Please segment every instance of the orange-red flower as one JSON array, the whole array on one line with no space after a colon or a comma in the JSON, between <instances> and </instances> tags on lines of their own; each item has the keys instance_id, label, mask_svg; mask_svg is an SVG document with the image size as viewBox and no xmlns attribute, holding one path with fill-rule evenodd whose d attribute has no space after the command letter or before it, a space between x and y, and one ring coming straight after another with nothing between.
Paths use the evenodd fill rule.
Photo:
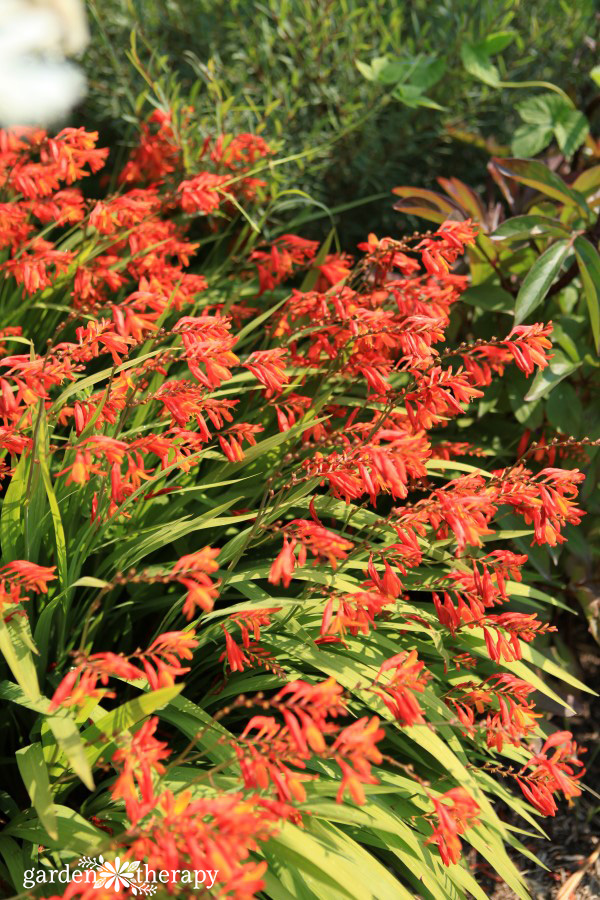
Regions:
<instances>
[{"instance_id":1,"label":"orange-red flower","mask_svg":"<svg viewBox=\"0 0 600 900\"><path fill-rule=\"evenodd\" d=\"M467 829L478 823L480 807L463 787L455 787L438 798L431 798L435 809L437 824L427 842L436 844L443 862L447 866L458 863L461 856L461 842L459 838Z\"/></svg>"},{"instance_id":2,"label":"orange-red flower","mask_svg":"<svg viewBox=\"0 0 600 900\"><path fill-rule=\"evenodd\" d=\"M218 595L218 582L214 582L209 576L219 569L216 559L220 550L207 547L201 550L181 557L172 569L172 573L176 580L187 588L188 592L183 607L183 613L189 621L198 609L208 612L213 608L214 602Z\"/></svg>"}]
</instances>

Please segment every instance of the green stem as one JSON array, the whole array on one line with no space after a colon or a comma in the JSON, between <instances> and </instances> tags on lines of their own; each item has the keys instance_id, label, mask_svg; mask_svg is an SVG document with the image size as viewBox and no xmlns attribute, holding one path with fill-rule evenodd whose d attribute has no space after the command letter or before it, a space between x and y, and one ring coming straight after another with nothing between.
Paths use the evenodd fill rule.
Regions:
<instances>
[{"instance_id":1,"label":"green stem","mask_svg":"<svg viewBox=\"0 0 600 900\"><path fill-rule=\"evenodd\" d=\"M556 85L549 82L541 81L524 81L522 82L499 82L497 87L514 89L525 88L543 88L557 94L562 97L571 108L576 109L576 106L566 92Z\"/></svg>"}]
</instances>

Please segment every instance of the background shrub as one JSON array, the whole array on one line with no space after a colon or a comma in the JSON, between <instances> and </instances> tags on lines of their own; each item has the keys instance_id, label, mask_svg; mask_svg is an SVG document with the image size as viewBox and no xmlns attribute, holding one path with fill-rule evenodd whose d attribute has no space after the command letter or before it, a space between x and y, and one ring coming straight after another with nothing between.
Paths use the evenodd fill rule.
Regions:
<instances>
[{"instance_id":1,"label":"background shrub","mask_svg":"<svg viewBox=\"0 0 600 900\"><path fill-rule=\"evenodd\" d=\"M93 128L100 127L106 140L117 144L135 128L138 97L149 85L125 58L131 30L137 34L136 51L152 79L175 75L183 97L189 97L206 120L216 113L220 130L258 132L279 143L279 155L296 158L287 181L333 210L361 203L361 229L351 208L337 220L347 249L353 250L366 231L393 234L398 222L384 198L393 184L431 186L440 171L479 183L484 177L488 154L508 147L520 120L514 105L524 96L486 85L465 68L465 49L487 45L504 81L547 80L561 85L583 106L594 88L588 74L595 62L595 10L592 0L586 0L567 9L561 1L521 3L516 0L392 3L381 0L335 2L315 0L205 2L201 0L154 0L139 5L135 0L109 0L103 4L89 3L95 38L86 57L91 90L82 113ZM425 60L444 67L444 74L425 92L437 108L411 107L415 100L391 84L370 83L357 68L384 56L407 67L409 85L414 83Z\"/></svg>"}]
</instances>

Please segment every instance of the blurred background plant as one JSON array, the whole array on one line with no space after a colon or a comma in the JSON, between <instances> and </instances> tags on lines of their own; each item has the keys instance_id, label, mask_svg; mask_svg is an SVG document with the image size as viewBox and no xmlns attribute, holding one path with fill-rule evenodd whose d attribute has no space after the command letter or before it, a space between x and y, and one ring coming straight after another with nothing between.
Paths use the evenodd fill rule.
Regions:
<instances>
[{"instance_id":1,"label":"blurred background plant","mask_svg":"<svg viewBox=\"0 0 600 900\"><path fill-rule=\"evenodd\" d=\"M66 116L85 94L85 78L79 67L68 61L64 57L81 55L89 40L85 9L82 0L3 0L0 4L0 126L29 124L42 125L55 122Z\"/></svg>"},{"instance_id":2,"label":"blurred background plant","mask_svg":"<svg viewBox=\"0 0 600 900\"><path fill-rule=\"evenodd\" d=\"M107 0L101 4L88 0L93 37L85 62L91 90L82 111L85 122L101 130L103 139L113 144L133 141L139 107L148 86L139 68L131 65L125 50L134 32L138 59L153 79L175 79L182 97L192 97L198 112L216 114L225 130L268 134L270 142L279 141L282 155L295 157L289 180L329 210L341 210L335 218L349 250L370 230L391 233L398 224L389 204L382 202L392 183L431 187L439 171L482 184L489 153L509 153L513 135L523 143L531 114L522 104L531 94L499 89L500 84L536 81L559 83L578 108L586 111L594 96L594 83L589 74L595 62L597 15L593 0L568 5L560 0L524 3L516 0L440 0L393 4L383 0L265 0L264 4L238 0ZM536 131L538 145L553 126L541 123ZM305 218L324 215L318 206L305 210ZM363 207L359 222L354 211L357 203Z\"/></svg>"}]
</instances>

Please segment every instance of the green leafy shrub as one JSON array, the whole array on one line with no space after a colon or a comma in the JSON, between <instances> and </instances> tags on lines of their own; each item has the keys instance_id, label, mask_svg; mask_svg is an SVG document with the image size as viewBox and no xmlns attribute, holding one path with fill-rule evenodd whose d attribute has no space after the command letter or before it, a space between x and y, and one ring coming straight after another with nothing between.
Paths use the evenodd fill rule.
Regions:
<instances>
[{"instance_id":1,"label":"green leafy shrub","mask_svg":"<svg viewBox=\"0 0 600 900\"><path fill-rule=\"evenodd\" d=\"M160 895L198 896L182 875L199 871L219 896L388 898L485 896L461 855L463 844L475 848L521 898L529 895L507 847L530 855L493 807L500 800L541 833L535 814L554 815L559 795L579 795L582 765L570 732L552 731L530 701L534 689L555 698L540 672L586 689L536 648L535 638L548 632L553 597L531 586L527 557L514 551L513 540L525 537L539 547L560 545L565 526L579 522L577 470L548 467L534 474L521 464L491 470L481 450L448 440L448 424L486 397L504 371L547 372L550 327L524 324L497 338L443 348L451 307L460 306L466 279L449 271L476 236L469 223L446 222L434 233L400 241L368 237L358 262L297 235L275 232L264 242L256 223L269 222L271 150L258 135L200 134L193 111L181 104L169 114L158 110L142 125L140 143L101 197L84 197L79 182L107 162L92 133L68 128L52 138L39 131L0 135L3 194L1 376L3 476L0 650L3 657L3 759L3 778L0 876L13 891L54 896L61 866L94 874L96 886L73 881L63 893L69 897L112 897L117 876L127 886L141 865L170 873Z\"/></svg>"},{"instance_id":2,"label":"green leafy shrub","mask_svg":"<svg viewBox=\"0 0 600 900\"><path fill-rule=\"evenodd\" d=\"M286 180L335 212L347 249L353 249L368 230L392 234L397 222L386 202L390 184L409 183L430 187L441 170L461 178L484 177L488 153L508 146L520 121L514 103L524 100L498 88L498 82L552 81L564 85L577 102L585 103L593 85L587 74L593 65L594 3L586 0L567 10L561 1L521 3L514 0L396 3L381 0L332 2L320 0L272 0L258 5L247 0L156 0L140 3L109 0L101 4L88 3L95 36L86 59L91 90L82 111L93 128L102 126L113 144L123 139L123 122L135 127L138 101L151 82L176 77L181 92L210 120L217 109L218 128L231 132L252 131L281 142L282 155L293 157ZM137 34L136 51L145 73L129 64L125 50L132 30ZM373 198L360 215L367 228L358 226L353 206ZM304 212L307 217L323 213L313 207Z\"/></svg>"}]
</instances>

